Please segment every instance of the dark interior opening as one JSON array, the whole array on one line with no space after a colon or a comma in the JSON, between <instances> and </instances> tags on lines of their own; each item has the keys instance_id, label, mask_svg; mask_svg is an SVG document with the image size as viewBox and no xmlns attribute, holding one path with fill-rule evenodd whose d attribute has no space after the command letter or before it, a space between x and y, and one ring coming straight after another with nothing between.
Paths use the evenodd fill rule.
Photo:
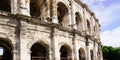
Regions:
<instances>
[{"instance_id":1,"label":"dark interior opening","mask_svg":"<svg viewBox=\"0 0 120 60\"><path fill-rule=\"evenodd\" d=\"M94 57L93 53L93 50L90 50L90 52L91 60L93 60L93 55Z\"/></svg>"},{"instance_id":2,"label":"dark interior opening","mask_svg":"<svg viewBox=\"0 0 120 60\"><path fill-rule=\"evenodd\" d=\"M76 23L77 25L81 22L81 18L79 13L77 12L76 11L75 16Z\"/></svg>"},{"instance_id":3,"label":"dark interior opening","mask_svg":"<svg viewBox=\"0 0 120 60\"><path fill-rule=\"evenodd\" d=\"M41 12L40 11L40 2L39 1L41 0L30 0L30 13L32 17L39 17Z\"/></svg>"},{"instance_id":4,"label":"dark interior opening","mask_svg":"<svg viewBox=\"0 0 120 60\"><path fill-rule=\"evenodd\" d=\"M11 4L10 0L0 0L0 10L8 12L11 12Z\"/></svg>"},{"instance_id":5,"label":"dark interior opening","mask_svg":"<svg viewBox=\"0 0 120 60\"><path fill-rule=\"evenodd\" d=\"M32 51L31 56L32 57L31 60L40 60L38 59L46 60L47 58L47 53L48 55L46 48L42 45L40 43L36 43L32 46L31 51Z\"/></svg>"},{"instance_id":6,"label":"dark interior opening","mask_svg":"<svg viewBox=\"0 0 120 60\"><path fill-rule=\"evenodd\" d=\"M13 59L12 48L10 44L8 42L0 40L0 46L3 50L3 55L0 56L0 60L12 60Z\"/></svg>"},{"instance_id":7,"label":"dark interior opening","mask_svg":"<svg viewBox=\"0 0 120 60\"><path fill-rule=\"evenodd\" d=\"M63 46L62 46L60 50L60 60L71 60L71 53L70 49L67 48L69 47Z\"/></svg>"},{"instance_id":8,"label":"dark interior opening","mask_svg":"<svg viewBox=\"0 0 120 60\"><path fill-rule=\"evenodd\" d=\"M78 52L79 52L79 60L85 60L85 53L84 49L80 48Z\"/></svg>"},{"instance_id":9,"label":"dark interior opening","mask_svg":"<svg viewBox=\"0 0 120 60\"><path fill-rule=\"evenodd\" d=\"M60 2L59 2L57 6L57 12L59 23L63 23L61 22L63 21L65 16L68 12L68 9L65 4L64 4Z\"/></svg>"}]
</instances>

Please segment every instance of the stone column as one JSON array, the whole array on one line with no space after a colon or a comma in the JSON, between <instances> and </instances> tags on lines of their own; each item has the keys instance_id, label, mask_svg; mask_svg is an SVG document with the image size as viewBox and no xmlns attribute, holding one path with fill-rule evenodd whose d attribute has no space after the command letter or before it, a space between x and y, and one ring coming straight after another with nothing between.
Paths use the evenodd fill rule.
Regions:
<instances>
[{"instance_id":1,"label":"stone column","mask_svg":"<svg viewBox=\"0 0 120 60\"><path fill-rule=\"evenodd\" d=\"M76 60L75 53L73 51L70 56L72 60Z\"/></svg>"},{"instance_id":2,"label":"stone column","mask_svg":"<svg viewBox=\"0 0 120 60\"><path fill-rule=\"evenodd\" d=\"M91 60L90 55L89 43L88 41L90 40L87 38L86 39L86 60Z\"/></svg>"},{"instance_id":3,"label":"stone column","mask_svg":"<svg viewBox=\"0 0 120 60\"><path fill-rule=\"evenodd\" d=\"M30 60L30 52L31 54L30 50L27 45L28 44L27 35L27 22L26 21L22 21L21 19L20 24L21 24L20 29L20 60L26 60L24 59L29 60Z\"/></svg>"},{"instance_id":4,"label":"stone column","mask_svg":"<svg viewBox=\"0 0 120 60\"><path fill-rule=\"evenodd\" d=\"M30 6L29 8L30 1L28 0L20 0L18 1L19 5L19 13L17 14L20 14L30 16Z\"/></svg>"},{"instance_id":5,"label":"stone column","mask_svg":"<svg viewBox=\"0 0 120 60\"><path fill-rule=\"evenodd\" d=\"M17 5L18 7L17 3L17 0L11 0L11 12L12 14L16 14L18 12L17 9L18 11Z\"/></svg>"},{"instance_id":6,"label":"stone column","mask_svg":"<svg viewBox=\"0 0 120 60\"><path fill-rule=\"evenodd\" d=\"M72 60L78 60L78 53L77 49L78 51L77 47L78 49L77 44L77 35L76 34L72 34L74 35L72 39L73 41L73 51L72 55L74 56Z\"/></svg>"},{"instance_id":7,"label":"stone column","mask_svg":"<svg viewBox=\"0 0 120 60\"><path fill-rule=\"evenodd\" d=\"M72 28L72 9L71 11L72 7L72 1L70 1L70 5L71 3L70 8L68 12L68 19L69 23L68 27L71 28Z\"/></svg>"},{"instance_id":8,"label":"stone column","mask_svg":"<svg viewBox=\"0 0 120 60\"><path fill-rule=\"evenodd\" d=\"M47 6L47 14L46 12L47 16L46 18L50 18L50 3L51 1L50 0L46 0Z\"/></svg>"},{"instance_id":9,"label":"stone column","mask_svg":"<svg viewBox=\"0 0 120 60\"><path fill-rule=\"evenodd\" d=\"M55 28L51 27L51 36L50 47L50 51L49 51L51 55L52 56L49 55L50 60L59 60L60 58L59 59L60 55L58 45L58 44L55 37L56 37L55 32Z\"/></svg>"},{"instance_id":10,"label":"stone column","mask_svg":"<svg viewBox=\"0 0 120 60\"><path fill-rule=\"evenodd\" d=\"M84 33L85 31L86 33L87 28L86 30L86 19L85 15L86 17L85 11L85 7L83 7L83 23L82 21L83 25L83 29L82 27Z\"/></svg>"},{"instance_id":11,"label":"stone column","mask_svg":"<svg viewBox=\"0 0 120 60\"><path fill-rule=\"evenodd\" d=\"M72 28L74 29L77 29L76 24L75 15L74 8L75 10L74 6L75 4L73 3L75 2L71 3L71 11L72 9L71 14L71 18L72 22L71 20L72 24Z\"/></svg>"},{"instance_id":12,"label":"stone column","mask_svg":"<svg viewBox=\"0 0 120 60\"><path fill-rule=\"evenodd\" d=\"M59 49L56 43L54 46L55 47L54 50L54 60L60 60L60 53L58 49Z\"/></svg>"},{"instance_id":13,"label":"stone column","mask_svg":"<svg viewBox=\"0 0 120 60\"><path fill-rule=\"evenodd\" d=\"M57 14L57 1L59 0L52 0L52 13L51 11L52 15L52 22L54 23L58 23Z\"/></svg>"},{"instance_id":14,"label":"stone column","mask_svg":"<svg viewBox=\"0 0 120 60\"><path fill-rule=\"evenodd\" d=\"M96 54L97 56L96 52L97 54L96 49L96 42L94 41L93 47L94 45L93 50L93 60L96 60Z\"/></svg>"},{"instance_id":15,"label":"stone column","mask_svg":"<svg viewBox=\"0 0 120 60\"><path fill-rule=\"evenodd\" d=\"M52 53L53 52L49 51L49 60L52 60Z\"/></svg>"},{"instance_id":16,"label":"stone column","mask_svg":"<svg viewBox=\"0 0 120 60\"><path fill-rule=\"evenodd\" d=\"M103 55L102 50L101 41L99 44L99 48L100 56L100 60L103 60Z\"/></svg>"},{"instance_id":17,"label":"stone column","mask_svg":"<svg viewBox=\"0 0 120 60\"><path fill-rule=\"evenodd\" d=\"M13 60L19 60L17 56L18 51L17 50L13 50Z\"/></svg>"}]
</instances>

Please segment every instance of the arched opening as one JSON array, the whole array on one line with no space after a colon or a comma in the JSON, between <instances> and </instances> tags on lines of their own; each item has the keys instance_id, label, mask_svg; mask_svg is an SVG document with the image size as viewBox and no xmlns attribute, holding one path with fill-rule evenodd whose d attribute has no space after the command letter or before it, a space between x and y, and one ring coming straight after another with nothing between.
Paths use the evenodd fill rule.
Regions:
<instances>
[{"instance_id":1,"label":"arched opening","mask_svg":"<svg viewBox=\"0 0 120 60\"><path fill-rule=\"evenodd\" d=\"M80 15L79 12L76 12L75 15L76 25L78 30L79 30L81 26L80 27L81 23L81 19L82 20Z\"/></svg>"},{"instance_id":2,"label":"arched opening","mask_svg":"<svg viewBox=\"0 0 120 60\"><path fill-rule=\"evenodd\" d=\"M87 19L87 30L90 34L91 29L90 28L90 23Z\"/></svg>"},{"instance_id":3,"label":"arched opening","mask_svg":"<svg viewBox=\"0 0 120 60\"><path fill-rule=\"evenodd\" d=\"M83 48L80 48L78 52L79 52L79 60L85 60L86 56L85 58L85 52Z\"/></svg>"},{"instance_id":4,"label":"arched opening","mask_svg":"<svg viewBox=\"0 0 120 60\"><path fill-rule=\"evenodd\" d=\"M71 57L71 49L67 46L62 46L60 49L60 60L72 60Z\"/></svg>"},{"instance_id":5,"label":"arched opening","mask_svg":"<svg viewBox=\"0 0 120 60\"><path fill-rule=\"evenodd\" d=\"M47 7L46 8L47 5L46 0L30 0L30 14L32 17L41 19L41 18L45 17L45 15Z\"/></svg>"},{"instance_id":6,"label":"arched opening","mask_svg":"<svg viewBox=\"0 0 120 60\"><path fill-rule=\"evenodd\" d=\"M90 54L91 60L94 60L94 55L93 50L90 50Z\"/></svg>"},{"instance_id":7,"label":"arched opening","mask_svg":"<svg viewBox=\"0 0 120 60\"><path fill-rule=\"evenodd\" d=\"M31 60L49 60L48 57L48 51L45 46L39 43L35 43L32 47L31 50L32 54L31 52Z\"/></svg>"},{"instance_id":8,"label":"arched opening","mask_svg":"<svg viewBox=\"0 0 120 60\"><path fill-rule=\"evenodd\" d=\"M40 6L39 1L41 0L30 0L30 13L32 17L39 17L40 15Z\"/></svg>"},{"instance_id":9,"label":"arched opening","mask_svg":"<svg viewBox=\"0 0 120 60\"><path fill-rule=\"evenodd\" d=\"M0 0L0 10L8 12L11 12L11 1L9 0Z\"/></svg>"},{"instance_id":10,"label":"arched opening","mask_svg":"<svg viewBox=\"0 0 120 60\"><path fill-rule=\"evenodd\" d=\"M0 51L1 49L0 54L0 60L13 60L13 53L11 52L13 52L11 44L10 45L7 41L0 39Z\"/></svg>"},{"instance_id":11,"label":"arched opening","mask_svg":"<svg viewBox=\"0 0 120 60\"><path fill-rule=\"evenodd\" d=\"M67 18L68 13L68 9L66 5L64 3L60 2L57 4L57 13L58 19L59 21L57 22L63 26L65 26L68 22L68 16Z\"/></svg>"}]
</instances>

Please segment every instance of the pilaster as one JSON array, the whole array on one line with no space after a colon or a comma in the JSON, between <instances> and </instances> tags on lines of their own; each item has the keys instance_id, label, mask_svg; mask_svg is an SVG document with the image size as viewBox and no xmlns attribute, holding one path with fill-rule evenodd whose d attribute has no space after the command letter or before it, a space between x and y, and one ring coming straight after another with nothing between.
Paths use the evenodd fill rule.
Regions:
<instances>
[{"instance_id":1,"label":"pilaster","mask_svg":"<svg viewBox=\"0 0 120 60\"><path fill-rule=\"evenodd\" d=\"M47 16L46 18L50 18L50 3L51 1L50 0L46 0L47 2L47 14L46 12Z\"/></svg>"},{"instance_id":2,"label":"pilaster","mask_svg":"<svg viewBox=\"0 0 120 60\"><path fill-rule=\"evenodd\" d=\"M30 16L30 10L29 3L30 5L30 0L18 0L19 5L17 6L19 6L19 10L18 14L20 14Z\"/></svg>"},{"instance_id":3,"label":"pilaster","mask_svg":"<svg viewBox=\"0 0 120 60\"><path fill-rule=\"evenodd\" d=\"M71 4L71 11L72 9L71 14L71 18L72 22L71 20L72 24L72 28L74 29L77 29L76 24L75 15L74 8L75 10L74 6L74 2L72 3Z\"/></svg>"},{"instance_id":4,"label":"pilaster","mask_svg":"<svg viewBox=\"0 0 120 60\"><path fill-rule=\"evenodd\" d=\"M73 52L74 58L73 56L74 59L72 60L78 60L78 56L77 45L77 41L76 36L77 38L76 34L74 34L73 39Z\"/></svg>"},{"instance_id":5,"label":"pilaster","mask_svg":"<svg viewBox=\"0 0 120 60\"><path fill-rule=\"evenodd\" d=\"M54 23L58 23L57 14L57 1L59 0L52 0L52 22Z\"/></svg>"},{"instance_id":6,"label":"pilaster","mask_svg":"<svg viewBox=\"0 0 120 60\"><path fill-rule=\"evenodd\" d=\"M18 51L17 50L13 50L13 60L19 60L18 55Z\"/></svg>"},{"instance_id":7,"label":"pilaster","mask_svg":"<svg viewBox=\"0 0 120 60\"><path fill-rule=\"evenodd\" d=\"M90 53L89 42L88 43L89 39L87 37L86 39L86 53L87 51L86 56L86 60L91 60L90 55Z\"/></svg>"},{"instance_id":8,"label":"pilaster","mask_svg":"<svg viewBox=\"0 0 120 60\"><path fill-rule=\"evenodd\" d=\"M16 14L18 11L18 7L17 9L18 4L17 6L17 0L11 0L11 12L12 14Z\"/></svg>"},{"instance_id":9,"label":"pilaster","mask_svg":"<svg viewBox=\"0 0 120 60\"><path fill-rule=\"evenodd\" d=\"M27 41L28 43L27 38L27 22L26 21L22 21L21 19L20 24L21 22L20 33L20 60L25 60L23 59L30 60L31 60L30 53L31 53L29 48L27 46Z\"/></svg>"}]
</instances>

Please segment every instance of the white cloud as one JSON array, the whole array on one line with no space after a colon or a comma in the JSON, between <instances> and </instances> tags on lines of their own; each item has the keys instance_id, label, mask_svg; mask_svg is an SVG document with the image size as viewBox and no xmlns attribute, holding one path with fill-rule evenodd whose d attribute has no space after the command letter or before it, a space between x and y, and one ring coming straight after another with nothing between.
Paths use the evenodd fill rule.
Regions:
<instances>
[{"instance_id":1,"label":"white cloud","mask_svg":"<svg viewBox=\"0 0 120 60\"><path fill-rule=\"evenodd\" d=\"M82 1L88 5L91 10L95 12L96 15L100 22L101 25L102 23L102 26L107 26L114 22L114 21L118 21L120 18L119 16L120 12L120 6L119 8L120 4L120 3L113 3L108 6L105 5L104 2L110 2L106 0L80 0Z\"/></svg>"},{"instance_id":2,"label":"white cloud","mask_svg":"<svg viewBox=\"0 0 120 60\"><path fill-rule=\"evenodd\" d=\"M109 30L105 31L101 33L101 40L103 45L111 46L116 47L120 46L120 26L116 28L117 29Z\"/></svg>"},{"instance_id":3,"label":"white cloud","mask_svg":"<svg viewBox=\"0 0 120 60\"><path fill-rule=\"evenodd\" d=\"M109 0L80 0L87 4L92 11L95 12L97 18L99 19L101 26L102 29L111 27L111 24L115 24L115 22L120 22L119 20L120 18L120 1L119 0L116 2L113 1L112 3L112 0L111 1ZM103 31L101 34L101 40L103 45L113 46L116 47L120 46L120 26L116 28L111 30ZM107 5L105 4L106 2L110 4Z\"/></svg>"}]
</instances>

